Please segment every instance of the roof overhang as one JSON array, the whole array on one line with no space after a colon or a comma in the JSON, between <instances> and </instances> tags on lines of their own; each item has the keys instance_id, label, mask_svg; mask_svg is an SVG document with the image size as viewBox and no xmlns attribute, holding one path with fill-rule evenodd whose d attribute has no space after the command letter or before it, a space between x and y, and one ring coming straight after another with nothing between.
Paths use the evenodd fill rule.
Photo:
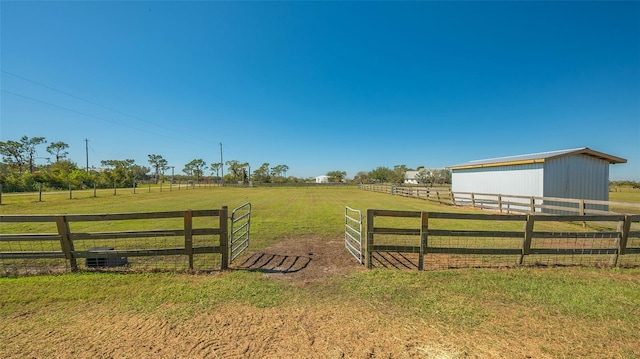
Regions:
<instances>
[{"instance_id":1,"label":"roof overhang","mask_svg":"<svg viewBox=\"0 0 640 359\"><path fill-rule=\"evenodd\" d=\"M531 160L509 161L500 162L477 164L473 164L461 165L446 167L450 170L457 169L455 170L462 169L468 169L483 168L496 167L507 166L520 165L533 164L544 163L546 159L535 159Z\"/></svg>"},{"instance_id":2,"label":"roof overhang","mask_svg":"<svg viewBox=\"0 0 640 359\"><path fill-rule=\"evenodd\" d=\"M480 160L468 162L464 164L446 167L447 169L452 170L472 169L496 167L520 165L537 164L553 159L571 155L583 155L607 161L611 164L626 163L626 159L610 155L584 147L576 149L550 152L530 155L516 156L505 157L485 160Z\"/></svg>"}]
</instances>

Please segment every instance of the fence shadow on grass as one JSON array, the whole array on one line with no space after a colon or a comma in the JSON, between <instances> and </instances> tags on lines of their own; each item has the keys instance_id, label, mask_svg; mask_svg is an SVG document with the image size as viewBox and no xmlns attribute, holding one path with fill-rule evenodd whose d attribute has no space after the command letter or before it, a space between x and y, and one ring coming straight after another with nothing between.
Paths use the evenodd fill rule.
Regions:
<instances>
[{"instance_id":1,"label":"fence shadow on grass","mask_svg":"<svg viewBox=\"0 0 640 359\"><path fill-rule=\"evenodd\" d=\"M373 252L372 255L372 263L374 267L392 268L399 269L405 269L418 270L418 257L410 258L404 253L396 252Z\"/></svg>"},{"instance_id":2,"label":"fence shadow on grass","mask_svg":"<svg viewBox=\"0 0 640 359\"><path fill-rule=\"evenodd\" d=\"M261 252L262 253L254 253L245 259L242 263L235 265L235 269L239 269L253 271L257 271L265 273L296 273L306 268L312 260L312 257L303 256L283 255L273 254Z\"/></svg>"}]
</instances>

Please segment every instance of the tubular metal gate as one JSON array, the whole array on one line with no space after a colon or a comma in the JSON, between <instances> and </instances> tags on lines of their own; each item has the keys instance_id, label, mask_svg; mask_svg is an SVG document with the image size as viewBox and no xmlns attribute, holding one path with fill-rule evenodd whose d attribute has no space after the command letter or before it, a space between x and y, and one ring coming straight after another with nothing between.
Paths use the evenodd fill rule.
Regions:
<instances>
[{"instance_id":1,"label":"tubular metal gate","mask_svg":"<svg viewBox=\"0 0 640 359\"><path fill-rule=\"evenodd\" d=\"M230 259L231 263L235 259L247 249L249 245L250 229L251 205L250 203L246 203L234 209L231 215L230 248Z\"/></svg>"},{"instance_id":2,"label":"tubular metal gate","mask_svg":"<svg viewBox=\"0 0 640 359\"><path fill-rule=\"evenodd\" d=\"M362 215L361 211L353 209L347 206L345 208L345 247L356 259L359 263L363 264L362 241Z\"/></svg>"}]
</instances>

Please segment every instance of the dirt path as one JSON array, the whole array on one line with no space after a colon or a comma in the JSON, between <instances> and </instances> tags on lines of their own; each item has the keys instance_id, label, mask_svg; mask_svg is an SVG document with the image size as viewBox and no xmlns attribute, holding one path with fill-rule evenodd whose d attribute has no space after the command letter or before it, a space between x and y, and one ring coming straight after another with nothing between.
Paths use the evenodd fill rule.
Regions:
<instances>
[{"instance_id":1,"label":"dirt path","mask_svg":"<svg viewBox=\"0 0 640 359\"><path fill-rule=\"evenodd\" d=\"M345 274L365 269L345 249L343 239L328 240L317 238L291 238L282 241L262 251L252 251L235 262L232 268L247 270L259 271L270 277L289 281L297 285L304 285L321 282L333 275Z\"/></svg>"}]
</instances>

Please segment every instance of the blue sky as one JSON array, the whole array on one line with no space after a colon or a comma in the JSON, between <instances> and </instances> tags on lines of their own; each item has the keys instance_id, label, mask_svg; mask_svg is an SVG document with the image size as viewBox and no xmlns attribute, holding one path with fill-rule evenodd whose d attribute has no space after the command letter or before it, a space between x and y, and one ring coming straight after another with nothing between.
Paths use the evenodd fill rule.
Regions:
<instances>
[{"instance_id":1,"label":"blue sky","mask_svg":"<svg viewBox=\"0 0 640 359\"><path fill-rule=\"evenodd\" d=\"M288 165L290 175L309 178L334 170L346 171L351 179L357 172L403 164L412 167L439 168L479 159L583 147L628 159L628 163L611 166L611 179L640 179L640 2L101 2L1 2L1 46L0 141L37 136L68 143L71 160L85 166L85 139L89 139L89 165L100 166L100 160L131 158L148 167L147 154L160 154L179 171L192 159L203 158L208 164L219 161L222 142L224 161L236 159L257 168L263 163ZM50 156L43 147L38 156Z\"/></svg>"}]
</instances>

